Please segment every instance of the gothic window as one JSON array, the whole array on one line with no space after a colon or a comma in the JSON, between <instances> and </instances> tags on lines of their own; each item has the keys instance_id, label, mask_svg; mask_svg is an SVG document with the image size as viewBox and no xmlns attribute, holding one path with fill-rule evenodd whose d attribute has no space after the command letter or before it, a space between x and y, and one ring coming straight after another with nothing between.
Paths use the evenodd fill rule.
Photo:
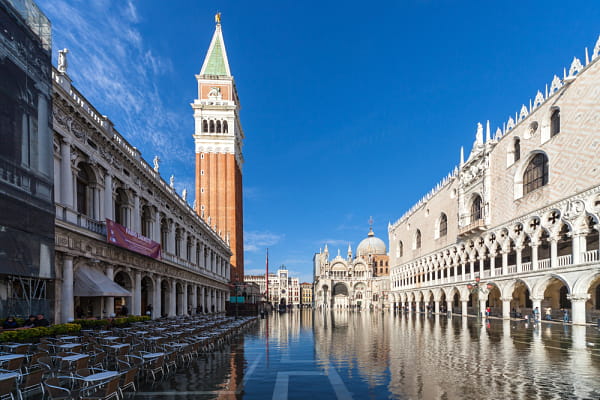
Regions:
<instances>
[{"instance_id":1,"label":"gothic window","mask_svg":"<svg viewBox=\"0 0 600 400\"><path fill-rule=\"evenodd\" d=\"M548 159L546 155L538 152L530 162L525 170L523 177L523 195L527 194L542 186L546 185L548 182Z\"/></svg>"},{"instance_id":2,"label":"gothic window","mask_svg":"<svg viewBox=\"0 0 600 400\"><path fill-rule=\"evenodd\" d=\"M202 132L207 133L208 131L208 122L205 120L203 120L202 125Z\"/></svg>"},{"instance_id":3,"label":"gothic window","mask_svg":"<svg viewBox=\"0 0 600 400\"><path fill-rule=\"evenodd\" d=\"M471 205L471 223L482 219L483 218L482 209L482 200L480 196L476 195L473 199Z\"/></svg>"},{"instance_id":4,"label":"gothic window","mask_svg":"<svg viewBox=\"0 0 600 400\"><path fill-rule=\"evenodd\" d=\"M221 133L221 121L216 121L216 133Z\"/></svg>"},{"instance_id":5,"label":"gothic window","mask_svg":"<svg viewBox=\"0 0 600 400\"><path fill-rule=\"evenodd\" d=\"M215 125L214 121L211 120L209 123L209 133L214 133L215 131Z\"/></svg>"},{"instance_id":6,"label":"gothic window","mask_svg":"<svg viewBox=\"0 0 600 400\"><path fill-rule=\"evenodd\" d=\"M403 255L403 242L401 241L399 241L398 246L397 256L400 257L404 256Z\"/></svg>"},{"instance_id":7,"label":"gothic window","mask_svg":"<svg viewBox=\"0 0 600 400\"><path fill-rule=\"evenodd\" d=\"M223 121L223 133L228 133L228 125L227 121Z\"/></svg>"},{"instance_id":8,"label":"gothic window","mask_svg":"<svg viewBox=\"0 0 600 400\"><path fill-rule=\"evenodd\" d=\"M515 162L519 160L520 158L520 140L519 138L515 138L514 143L514 160Z\"/></svg>"},{"instance_id":9,"label":"gothic window","mask_svg":"<svg viewBox=\"0 0 600 400\"><path fill-rule=\"evenodd\" d=\"M550 131L550 135L551 137L559 133L560 131L560 110L555 108L551 115L550 120L550 127L551 127Z\"/></svg>"},{"instance_id":10,"label":"gothic window","mask_svg":"<svg viewBox=\"0 0 600 400\"><path fill-rule=\"evenodd\" d=\"M415 236L415 248L420 250L422 242L421 239L421 234L420 230L417 229Z\"/></svg>"},{"instance_id":11,"label":"gothic window","mask_svg":"<svg viewBox=\"0 0 600 400\"><path fill-rule=\"evenodd\" d=\"M89 176L83 163L80 163L78 166L79 170L77 174L76 188L77 210L80 214L88 215L88 190L90 182Z\"/></svg>"},{"instance_id":12,"label":"gothic window","mask_svg":"<svg viewBox=\"0 0 600 400\"><path fill-rule=\"evenodd\" d=\"M445 213L442 213L440 217L439 228L439 237L442 237L447 235L447 217Z\"/></svg>"}]
</instances>

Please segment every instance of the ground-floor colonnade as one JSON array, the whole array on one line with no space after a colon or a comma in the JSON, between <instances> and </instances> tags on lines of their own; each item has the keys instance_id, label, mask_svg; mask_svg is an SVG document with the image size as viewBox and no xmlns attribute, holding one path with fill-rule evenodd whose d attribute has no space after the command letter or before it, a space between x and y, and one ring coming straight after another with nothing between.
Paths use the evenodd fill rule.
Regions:
<instances>
[{"instance_id":1,"label":"ground-floor colonnade","mask_svg":"<svg viewBox=\"0 0 600 400\"><path fill-rule=\"evenodd\" d=\"M486 308L490 308L492 316L506 318L530 315L537 306L541 318L549 317L555 320L562 320L564 315L563 310L567 311L568 319L574 324L582 324L594 322L600 317L600 265L593 263L550 272L540 271L514 276L504 276L451 284L443 284L404 290L394 290L391 294L392 307L416 312L430 310L436 312L446 312L461 313L462 315L484 313Z\"/></svg>"}]
</instances>

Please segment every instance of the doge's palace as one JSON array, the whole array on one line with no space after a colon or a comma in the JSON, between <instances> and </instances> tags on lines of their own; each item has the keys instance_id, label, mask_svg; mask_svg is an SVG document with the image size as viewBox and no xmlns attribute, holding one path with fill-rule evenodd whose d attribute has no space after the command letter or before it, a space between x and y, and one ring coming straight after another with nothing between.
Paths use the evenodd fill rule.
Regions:
<instances>
[{"instance_id":1,"label":"doge's palace","mask_svg":"<svg viewBox=\"0 0 600 400\"><path fill-rule=\"evenodd\" d=\"M494 131L490 130L490 123L478 124L472 149L467 155L461 149L459 165L389 228L392 301L395 306L410 310L419 310L431 306L437 312L444 309L465 315L480 312L489 306L492 314L505 318L529 314L535 307L561 321L564 309L575 324L583 324L600 317L600 269L598 236L600 211L600 160L597 156L600 144L600 39L591 54L586 50L582 60L576 56L560 76L556 76Z\"/></svg>"}]
</instances>

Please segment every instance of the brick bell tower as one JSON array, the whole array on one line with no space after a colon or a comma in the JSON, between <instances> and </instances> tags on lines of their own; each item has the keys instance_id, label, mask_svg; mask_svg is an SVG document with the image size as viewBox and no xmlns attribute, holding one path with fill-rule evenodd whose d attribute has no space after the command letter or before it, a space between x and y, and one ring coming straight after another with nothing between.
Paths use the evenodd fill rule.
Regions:
<instances>
[{"instance_id":1,"label":"brick bell tower","mask_svg":"<svg viewBox=\"0 0 600 400\"><path fill-rule=\"evenodd\" d=\"M199 75L196 75L198 86L198 97L192 105L194 111L195 127L194 137L196 158L195 181L196 202L195 211L229 242L232 253L230 282L242 282L244 277L242 175L243 158L242 151L244 135L239 118L240 105L234 80L231 74L222 33L219 13L215 17L216 28Z\"/></svg>"}]
</instances>

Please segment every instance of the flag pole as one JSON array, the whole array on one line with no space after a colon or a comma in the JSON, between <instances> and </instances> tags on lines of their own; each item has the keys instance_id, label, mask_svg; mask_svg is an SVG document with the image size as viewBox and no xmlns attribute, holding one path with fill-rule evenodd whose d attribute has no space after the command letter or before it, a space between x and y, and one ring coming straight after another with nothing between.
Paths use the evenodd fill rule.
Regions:
<instances>
[{"instance_id":1,"label":"flag pole","mask_svg":"<svg viewBox=\"0 0 600 400\"><path fill-rule=\"evenodd\" d=\"M267 304L269 301L269 266L268 247L266 250L266 273L265 277L266 283L266 298Z\"/></svg>"}]
</instances>

